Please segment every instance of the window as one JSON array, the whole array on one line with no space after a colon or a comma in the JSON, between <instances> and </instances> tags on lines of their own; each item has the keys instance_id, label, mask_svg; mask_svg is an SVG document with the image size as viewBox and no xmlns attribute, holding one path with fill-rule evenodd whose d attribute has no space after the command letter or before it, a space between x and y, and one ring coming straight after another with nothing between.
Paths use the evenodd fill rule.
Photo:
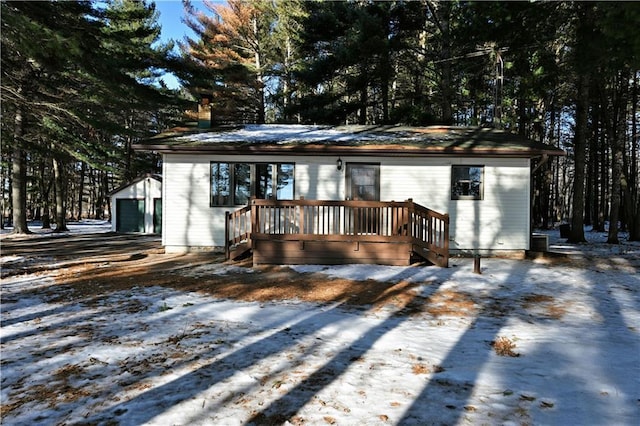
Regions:
<instances>
[{"instance_id":1,"label":"window","mask_svg":"<svg viewBox=\"0 0 640 426\"><path fill-rule=\"evenodd\" d=\"M346 195L348 200L376 201L380 200L380 164L352 163L347 163L346 174Z\"/></svg>"},{"instance_id":2,"label":"window","mask_svg":"<svg viewBox=\"0 0 640 426\"><path fill-rule=\"evenodd\" d=\"M251 196L262 199L268 199L275 198L284 200L294 198L294 164L280 163L281 164L261 163L252 164L246 163L223 163L211 162L211 206L222 206L247 205Z\"/></svg>"},{"instance_id":3,"label":"window","mask_svg":"<svg viewBox=\"0 0 640 426\"><path fill-rule=\"evenodd\" d=\"M277 177L276 182L276 199L283 200L294 200L294 164L288 163L274 165L276 166L276 173Z\"/></svg>"},{"instance_id":4,"label":"window","mask_svg":"<svg viewBox=\"0 0 640 426\"><path fill-rule=\"evenodd\" d=\"M230 165L227 163L211 163L211 205L229 205L230 203L231 174Z\"/></svg>"},{"instance_id":5,"label":"window","mask_svg":"<svg viewBox=\"0 0 640 426\"><path fill-rule=\"evenodd\" d=\"M483 200L483 182L484 166L452 166L451 200L458 200L468 199L472 200Z\"/></svg>"},{"instance_id":6,"label":"window","mask_svg":"<svg viewBox=\"0 0 640 426\"><path fill-rule=\"evenodd\" d=\"M248 204L251 193L251 168L249 164L240 163L236 163L233 168L234 194L234 205L244 205Z\"/></svg>"}]
</instances>

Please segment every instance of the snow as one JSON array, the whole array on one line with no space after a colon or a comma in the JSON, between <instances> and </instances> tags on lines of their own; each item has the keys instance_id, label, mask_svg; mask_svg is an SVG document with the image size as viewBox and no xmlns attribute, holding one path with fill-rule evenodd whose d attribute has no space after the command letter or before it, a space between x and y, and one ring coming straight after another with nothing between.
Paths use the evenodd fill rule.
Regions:
<instances>
[{"instance_id":1,"label":"snow","mask_svg":"<svg viewBox=\"0 0 640 426\"><path fill-rule=\"evenodd\" d=\"M66 286L56 286L52 271L15 275L2 279L1 378L2 423L7 425L72 424L226 425L263 424L413 425L436 424L637 425L640 415L640 244L625 241L619 246L604 245L602 233L587 233L590 243L569 246L553 231L549 233L551 248L595 261L579 267L573 262L549 263L543 260L482 259L482 274L474 274L472 259L451 259L452 268L361 265L328 266L312 265L294 267L298 271L376 282L414 282L417 303L460 302L460 309L409 313L389 304L381 309L301 302L297 300L263 303L216 299L207 295L162 287L133 286L129 289L101 294L99 298L74 299ZM239 266L214 264L178 270L196 277L261 272ZM22 262L53 263L53 258L2 257L3 269ZM499 356L491 344L501 338L509 339L517 356ZM85 229L107 229L108 224L94 224Z\"/></svg>"},{"instance_id":2,"label":"snow","mask_svg":"<svg viewBox=\"0 0 640 426\"><path fill-rule=\"evenodd\" d=\"M15 238L34 238L49 237L54 238L59 237L64 238L70 235L104 233L111 232L111 223L105 220L84 219L79 221L73 221L67 223L68 232L60 233L55 233L56 224L52 224L52 229L42 229L42 221L31 221L28 223L28 227L32 234L15 236ZM13 226L8 226L0 231L0 235L5 235L10 234L13 230Z\"/></svg>"},{"instance_id":3,"label":"snow","mask_svg":"<svg viewBox=\"0 0 640 426\"><path fill-rule=\"evenodd\" d=\"M379 133L358 131L356 127L338 128L328 126L306 125L284 125L270 124L268 125L246 125L240 129L224 132L205 132L176 138L176 141L214 143L246 142L253 143L264 143L271 142L281 144L296 142L312 143L317 142L351 142L356 141L361 142L377 140L391 140L397 138L399 134L392 132Z\"/></svg>"}]
</instances>

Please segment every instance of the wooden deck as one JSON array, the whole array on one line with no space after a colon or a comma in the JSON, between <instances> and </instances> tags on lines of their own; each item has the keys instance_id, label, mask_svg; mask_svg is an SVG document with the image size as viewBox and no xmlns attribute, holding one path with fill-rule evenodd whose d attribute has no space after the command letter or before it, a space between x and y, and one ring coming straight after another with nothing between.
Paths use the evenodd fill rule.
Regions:
<instances>
[{"instance_id":1,"label":"wooden deck","mask_svg":"<svg viewBox=\"0 0 640 426\"><path fill-rule=\"evenodd\" d=\"M234 259L252 250L254 264L331 264L364 263L394 265L409 265L416 256L443 267L448 267L449 251L449 216L434 211L408 200L403 202L346 201L312 200L263 200L253 199L248 206L226 214L226 240L225 248L227 259Z\"/></svg>"}]
</instances>

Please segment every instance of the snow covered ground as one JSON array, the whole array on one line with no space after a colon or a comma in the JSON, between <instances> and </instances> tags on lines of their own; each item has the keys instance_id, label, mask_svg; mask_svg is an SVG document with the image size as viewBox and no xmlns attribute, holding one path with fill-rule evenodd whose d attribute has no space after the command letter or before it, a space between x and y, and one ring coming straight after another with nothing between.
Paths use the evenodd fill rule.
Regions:
<instances>
[{"instance_id":1,"label":"snow covered ground","mask_svg":"<svg viewBox=\"0 0 640 426\"><path fill-rule=\"evenodd\" d=\"M471 259L451 259L452 268L357 265L296 267L297 272L313 272L357 280L371 280L371 285L402 281L416 283L414 300L405 309L390 305L380 309L303 302L296 300L261 303L217 299L203 294L132 284L131 288L78 299L66 286L57 286L51 272L13 275L2 280L1 377L2 424L12 425L61 424L240 425L245 424L430 425L502 424L507 425L637 425L640 421L640 244L625 242L619 246L605 245L601 234L587 233L590 244L565 245L555 232L550 232L551 248L572 252L577 256L601 256L602 262L576 264L526 260L482 259L482 275L474 274ZM215 264L197 270L201 275L260 273L238 267ZM26 262L54 262L52 259L2 257L3 268ZM430 309L410 309L428 303Z\"/></svg>"},{"instance_id":2,"label":"snow covered ground","mask_svg":"<svg viewBox=\"0 0 640 426\"><path fill-rule=\"evenodd\" d=\"M42 221L30 221L28 224L29 230L34 234L30 236L22 236L18 238L41 237L58 237L62 238L68 235L87 234L106 233L111 231L111 223L105 220L96 220L88 219L86 220L74 221L66 223L69 231L64 233L55 233L56 224L52 224L52 229L42 229ZM0 230L0 235L5 235L10 234L13 230L13 226L9 226L4 229Z\"/></svg>"}]
</instances>

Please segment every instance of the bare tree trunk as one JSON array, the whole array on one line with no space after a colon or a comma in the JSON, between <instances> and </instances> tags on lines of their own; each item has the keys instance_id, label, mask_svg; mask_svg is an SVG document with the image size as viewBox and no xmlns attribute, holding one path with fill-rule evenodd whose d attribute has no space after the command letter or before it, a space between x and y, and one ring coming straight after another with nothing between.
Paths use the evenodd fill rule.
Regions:
<instances>
[{"instance_id":1,"label":"bare tree trunk","mask_svg":"<svg viewBox=\"0 0 640 426\"><path fill-rule=\"evenodd\" d=\"M50 210L49 196L51 189L52 183L50 179L47 179L46 172L46 165L44 159L40 164L40 173L41 187L42 195L41 193L42 207L42 229L51 229Z\"/></svg>"},{"instance_id":2,"label":"bare tree trunk","mask_svg":"<svg viewBox=\"0 0 640 426\"><path fill-rule=\"evenodd\" d=\"M0 229L5 230L5 213L7 205L5 199L5 188L9 188L10 179L8 176L8 172L5 166L5 154L2 152L0 152Z\"/></svg>"},{"instance_id":3,"label":"bare tree trunk","mask_svg":"<svg viewBox=\"0 0 640 426\"><path fill-rule=\"evenodd\" d=\"M518 97L517 103L518 101L518 134L523 137L528 137L527 132L527 117L526 100L524 92L524 88L521 83L519 90ZM500 111L497 107L495 111Z\"/></svg>"},{"instance_id":4,"label":"bare tree trunk","mask_svg":"<svg viewBox=\"0 0 640 426\"><path fill-rule=\"evenodd\" d=\"M27 207L26 203L27 199L26 183L26 155L22 147L22 139L24 130L23 114L21 108L16 111L14 122L15 126L14 131L14 145L12 153L12 167L11 171L12 187L11 196L12 194L12 201L13 233L23 234L27 234L31 233L27 224Z\"/></svg>"},{"instance_id":5,"label":"bare tree trunk","mask_svg":"<svg viewBox=\"0 0 640 426\"><path fill-rule=\"evenodd\" d=\"M578 77L578 90L576 110L576 120L574 140L574 163L575 170L573 186L573 206L569 242L576 243L585 242L584 229L584 205L586 142L586 137L588 128L589 90L590 79L588 75L583 74Z\"/></svg>"},{"instance_id":6,"label":"bare tree trunk","mask_svg":"<svg viewBox=\"0 0 640 426\"><path fill-rule=\"evenodd\" d=\"M258 99L258 108L256 122L258 124L264 124L266 115L265 111L266 107L265 101L264 80L263 72L262 68L263 64L260 52L256 49L254 56L256 71L256 86ZM253 17L253 28L255 39L259 41L258 26L258 21L257 17Z\"/></svg>"},{"instance_id":7,"label":"bare tree trunk","mask_svg":"<svg viewBox=\"0 0 640 426\"><path fill-rule=\"evenodd\" d=\"M605 222L607 218L609 176L608 175L609 168L608 167L608 147L606 143L606 132L602 131L600 134L600 155L599 164L600 168L599 173L599 179L600 183L599 188L600 192L598 210L598 222L597 220L598 227L594 229L600 232L605 232Z\"/></svg>"},{"instance_id":8,"label":"bare tree trunk","mask_svg":"<svg viewBox=\"0 0 640 426\"><path fill-rule=\"evenodd\" d=\"M382 52L381 66L382 70L381 75L381 82L380 82L382 94L382 108L383 114L382 121L384 124L388 124L390 120L389 113L389 105L390 101L389 97L390 85L390 77L392 73L388 47L385 47L383 54Z\"/></svg>"},{"instance_id":9,"label":"bare tree trunk","mask_svg":"<svg viewBox=\"0 0 640 426\"><path fill-rule=\"evenodd\" d=\"M588 155L585 167L587 168L585 194L585 213L584 224L595 229L597 220L597 185L597 173L594 172L597 170L597 149L598 133L600 128L599 121L600 115L598 105L594 105L592 109L592 116L594 121L592 134L588 137Z\"/></svg>"},{"instance_id":10,"label":"bare tree trunk","mask_svg":"<svg viewBox=\"0 0 640 426\"><path fill-rule=\"evenodd\" d=\"M361 81L360 96L359 100L360 106L359 110L358 123L362 125L367 124L367 116L368 94L368 89L367 68L365 64L361 64L360 69L360 77Z\"/></svg>"},{"instance_id":11,"label":"bare tree trunk","mask_svg":"<svg viewBox=\"0 0 640 426\"><path fill-rule=\"evenodd\" d=\"M53 158L54 179L56 191L55 190L56 206L56 224L57 224L55 232L65 232L69 231L66 224L65 188L64 174L62 161L56 158Z\"/></svg>"},{"instance_id":12,"label":"bare tree trunk","mask_svg":"<svg viewBox=\"0 0 640 426\"><path fill-rule=\"evenodd\" d=\"M103 196L105 200L107 215L108 213L108 219L110 223L112 221L111 214L111 197L107 196L110 190L109 185L109 173L105 172L103 173L102 182L102 188L101 193Z\"/></svg>"},{"instance_id":13,"label":"bare tree trunk","mask_svg":"<svg viewBox=\"0 0 640 426\"><path fill-rule=\"evenodd\" d=\"M614 108L612 116L613 121L610 128L614 132L611 138L612 156L611 179L612 179L611 194L611 203L610 222L607 243L614 244L619 244L618 232L619 228L618 223L620 219L621 195L623 188L622 179L626 130L626 115L628 95L628 84L629 78L627 70L620 72L618 77L620 81L613 87L614 97Z\"/></svg>"},{"instance_id":14,"label":"bare tree trunk","mask_svg":"<svg viewBox=\"0 0 640 426\"><path fill-rule=\"evenodd\" d=\"M131 160L133 151L131 146L132 144L132 138L129 136L125 136L125 151L126 149L125 158L125 167L124 180L128 182L128 181L132 180L133 175L132 170L132 162Z\"/></svg>"},{"instance_id":15,"label":"bare tree trunk","mask_svg":"<svg viewBox=\"0 0 640 426\"><path fill-rule=\"evenodd\" d=\"M291 67L292 49L291 38L287 35L285 43L286 47L286 51L284 61L284 73L282 81L283 85L283 117L285 122L289 122L291 117L289 111L292 104L291 81L292 78L291 73Z\"/></svg>"},{"instance_id":16,"label":"bare tree trunk","mask_svg":"<svg viewBox=\"0 0 640 426\"><path fill-rule=\"evenodd\" d=\"M452 108L453 92L452 88L453 84L453 73L450 59L452 55L451 50L452 43L451 38L450 19L452 3L446 2L438 2L428 1L427 5L433 18L434 22L440 31L442 43L440 54L441 61L439 67L441 75L439 84L440 92L441 120L443 124L452 124L453 120L453 112Z\"/></svg>"},{"instance_id":17,"label":"bare tree trunk","mask_svg":"<svg viewBox=\"0 0 640 426\"><path fill-rule=\"evenodd\" d=\"M552 210L555 203L554 196L556 191L557 183L554 179L554 163L553 159L550 159L546 167L545 178L547 183L546 194L546 198L542 208L542 215L544 223L543 225L543 229L549 229L549 225L553 226L553 215ZM554 138L554 130L556 123L556 107L552 98L548 109L550 112L550 122L548 130L547 139L549 144L553 144Z\"/></svg>"},{"instance_id":18,"label":"bare tree trunk","mask_svg":"<svg viewBox=\"0 0 640 426\"><path fill-rule=\"evenodd\" d=\"M638 177L638 136L637 131L638 125L637 121L638 101L638 72L634 72L633 81L631 112L631 122L630 157L628 169L628 184L625 193L627 212L627 218L629 230L629 241L640 241L640 191Z\"/></svg>"},{"instance_id":19,"label":"bare tree trunk","mask_svg":"<svg viewBox=\"0 0 640 426\"><path fill-rule=\"evenodd\" d=\"M602 132L602 126L598 124L597 129L598 129L592 140L593 146L590 155L590 163L592 167L589 172L592 176L594 185L593 190L593 195L594 203L592 213L592 217L593 225L592 230L596 231L604 229L603 218L601 212L603 203L601 187L604 183L601 179L601 174L599 174L601 157L599 154L599 150L603 149L600 133ZM599 114L599 119L602 123L602 114Z\"/></svg>"},{"instance_id":20,"label":"bare tree trunk","mask_svg":"<svg viewBox=\"0 0 640 426\"><path fill-rule=\"evenodd\" d=\"M48 197L49 197L49 191L47 191L47 193L43 195L43 202L42 225L42 229L51 229L51 228L50 205Z\"/></svg>"},{"instance_id":21,"label":"bare tree trunk","mask_svg":"<svg viewBox=\"0 0 640 426\"><path fill-rule=\"evenodd\" d=\"M86 168L86 163L82 161L79 175L78 188L78 198L77 202L78 214L77 218L80 220L82 219L83 206L84 184Z\"/></svg>"}]
</instances>

